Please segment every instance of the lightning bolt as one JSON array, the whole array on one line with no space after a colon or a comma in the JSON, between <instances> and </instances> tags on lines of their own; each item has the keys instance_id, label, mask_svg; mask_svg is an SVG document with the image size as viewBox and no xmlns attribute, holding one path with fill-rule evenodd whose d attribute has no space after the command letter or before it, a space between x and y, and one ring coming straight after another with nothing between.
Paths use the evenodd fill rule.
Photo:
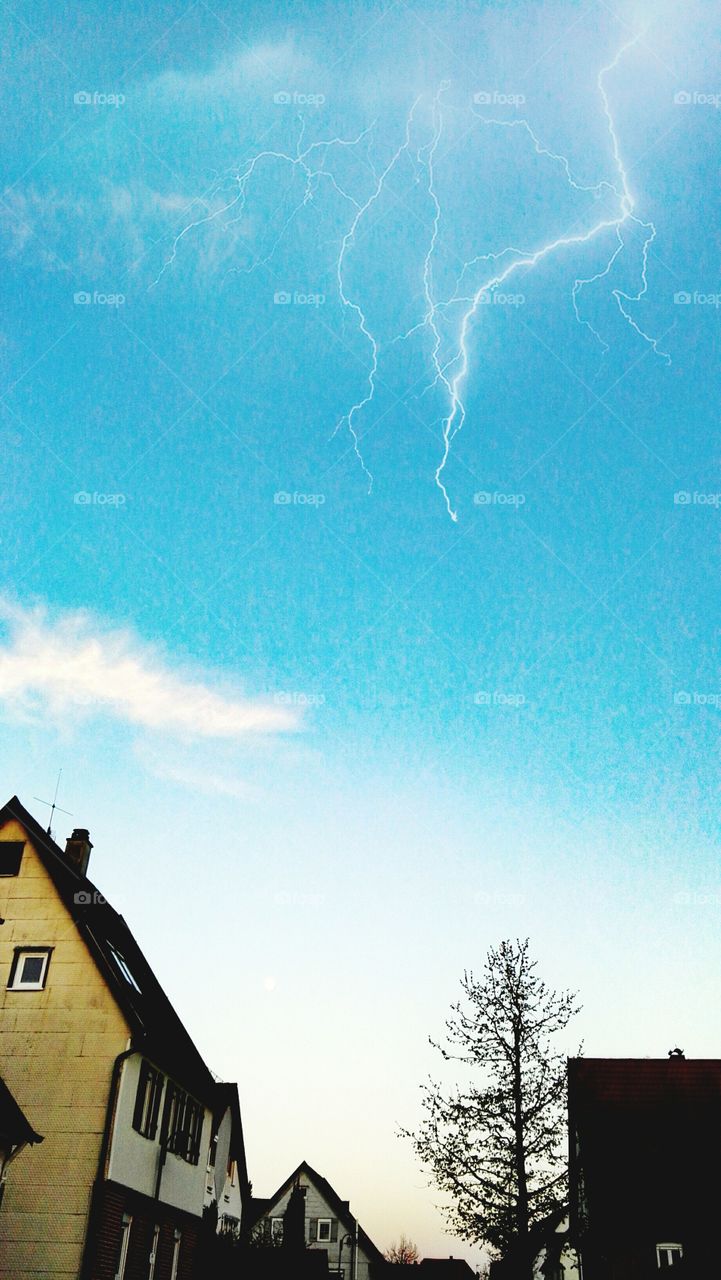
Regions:
<instances>
[{"instance_id":1,"label":"lightning bolt","mask_svg":"<svg viewBox=\"0 0 721 1280\"><path fill-rule=\"evenodd\" d=\"M336 137L305 145L305 123L302 116L295 151L262 150L216 184L201 200L206 215L192 219L177 234L153 288L176 260L183 241L197 229L230 215L223 224L226 228L243 218L253 178L264 164L283 164L304 176L303 195L287 217L269 251L246 268L230 268L230 272L253 271L259 264L267 265L302 209L314 199L322 184L330 187L351 210L350 222L341 237L334 271L342 310L351 316L369 352L365 388L336 424L331 439L343 428L350 434L353 451L372 492L373 477L361 453L359 421L375 397L383 344L371 325L360 291L348 282L348 262L357 246L359 229L381 199L391 174L406 155L425 176L425 188L431 211L421 277L422 318L386 345L427 334L433 378L426 390L439 387L445 406L440 420L441 455L433 477L453 522L459 519L444 479L453 441L466 422L465 392L471 367L471 338L480 307L518 271L531 271L552 255L568 252L613 233L613 249L595 274L575 278L570 299L577 322L588 330L605 354L610 347L581 311L583 291L611 275L615 264L634 238L641 240L641 264L636 292L614 287L610 292L624 321L668 364L671 357L659 348L659 340L644 330L629 309L648 293L648 258L657 233L655 224L637 217L605 81L640 38L638 34L621 46L613 59L599 70L596 83L611 145L613 176L591 184L578 181L567 158L545 146L526 119L501 119L472 112L482 127L524 132L537 156L560 168L570 189L614 206L582 231L560 235L534 248L511 245L463 261L450 297L437 299L435 261L444 214L436 183L435 162L444 127L444 96L451 83L443 80L432 100L429 139L413 149L412 138L421 95L415 100L407 117L402 139L383 168L377 170L369 154L363 161L373 181L365 199L357 199L337 179L327 164L333 148L358 148L373 131L375 122L351 139ZM469 281L482 264L489 264L475 289ZM218 208L209 207L220 198Z\"/></svg>"},{"instance_id":2,"label":"lightning bolt","mask_svg":"<svg viewBox=\"0 0 721 1280\"><path fill-rule=\"evenodd\" d=\"M442 493L450 519L457 521L458 517L443 479L453 439L463 427L466 415L463 393L470 366L469 341L472 326L482 301L520 269L533 267L558 251L587 244L611 229L616 234L617 246L602 270L587 280L577 279L573 285L572 298L575 314L581 321L578 305L579 294L587 285L608 275L625 245L621 229L630 222L644 231L641 282L636 295L616 289L612 292L621 313L637 334L669 363L671 357L659 350L658 341L643 330L624 306L624 302L638 302L647 290L647 267L649 250L657 233L653 222L643 222L634 215L635 202L631 193L605 85L606 78L640 37L636 35L620 48L612 61L598 72L597 85L611 140L616 182L603 181L591 186L576 182L567 159L544 148L526 120L513 121L483 120L483 124L525 129L533 142L536 152L562 165L569 183L576 190L600 195L605 188L616 196L619 206L615 216L602 218L580 234L560 236L531 252L522 252L510 246L500 252L498 258L512 254L514 259L501 270L496 270L484 280L469 299L450 298L449 302L464 301L468 304L461 317L455 354L444 367L452 370L450 377L444 372L443 380L449 391L448 409L442 424L442 456L435 473L435 482ZM609 349L587 320L583 321L603 345ZM465 265L464 271L481 258Z\"/></svg>"}]
</instances>

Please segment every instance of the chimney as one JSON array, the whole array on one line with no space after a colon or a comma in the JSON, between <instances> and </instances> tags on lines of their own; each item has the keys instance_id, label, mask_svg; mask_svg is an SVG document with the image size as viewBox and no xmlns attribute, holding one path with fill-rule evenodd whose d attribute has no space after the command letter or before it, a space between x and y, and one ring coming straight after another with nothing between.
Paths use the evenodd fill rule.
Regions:
<instances>
[{"instance_id":1,"label":"chimney","mask_svg":"<svg viewBox=\"0 0 721 1280\"><path fill-rule=\"evenodd\" d=\"M89 837L89 831L85 829L74 829L71 837L67 839L65 851L67 862L82 875L86 875L91 851L93 847Z\"/></svg>"}]
</instances>

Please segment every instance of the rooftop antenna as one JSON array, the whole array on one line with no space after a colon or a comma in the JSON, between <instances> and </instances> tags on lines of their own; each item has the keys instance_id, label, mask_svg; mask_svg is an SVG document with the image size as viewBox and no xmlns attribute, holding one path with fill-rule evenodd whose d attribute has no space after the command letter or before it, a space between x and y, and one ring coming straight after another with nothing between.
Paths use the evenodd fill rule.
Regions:
<instances>
[{"instance_id":1,"label":"rooftop antenna","mask_svg":"<svg viewBox=\"0 0 721 1280\"><path fill-rule=\"evenodd\" d=\"M53 802L46 801L37 796L33 797L39 802L50 807L50 818L47 830L47 834L52 837L52 823L55 811L64 813L68 816L74 816L70 812L63 809L57 805L57 799L62 772L62 767L59 771L54 796Z\"/></svg>"}]
</instances>

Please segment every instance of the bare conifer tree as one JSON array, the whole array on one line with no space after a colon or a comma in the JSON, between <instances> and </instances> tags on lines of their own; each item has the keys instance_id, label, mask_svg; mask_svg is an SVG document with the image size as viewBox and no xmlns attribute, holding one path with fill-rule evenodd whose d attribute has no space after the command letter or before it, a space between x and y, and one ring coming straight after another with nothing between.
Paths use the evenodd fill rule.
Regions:
<instances>
[{"instance_id":1,"label":"bare conifer tree","mask_svg":"<svg viewBox=\"0 0 721 1280\"><path fill-rule=\"evenodd\" d=\"M402 1131L448 1201L446 1215L450 1228L464 1239L487 1246L502 1257L512 1244L526 1257L525 1243L531 1226L565 1203L567 1173L565 1141L566 1057L555 1050L554 1041L580 1009L574 993L550 991L538 976L526 941L505 941L488 952L481 979L466 971L461 984L466 999L453 1006L447 1025L447 1046L432 1043L447 1060L467 1065L470 1079L448 1092L432 1080L422 1087L425 1116L417 1132ZM531 1275L531 1258L518 1274L524 1280Z\"/></svg>"}]
</instances>

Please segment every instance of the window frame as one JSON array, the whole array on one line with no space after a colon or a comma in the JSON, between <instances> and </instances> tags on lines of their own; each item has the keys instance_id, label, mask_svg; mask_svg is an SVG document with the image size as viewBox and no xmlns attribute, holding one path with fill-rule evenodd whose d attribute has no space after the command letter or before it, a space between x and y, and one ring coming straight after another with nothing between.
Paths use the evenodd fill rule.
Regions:
<instances>
[{"instance_id":1,"label":"window frame","mask_svg":"<svg viewBox=\"0 0 721 1280\"><path fill-rule=\"evenodd\" d=\"M131 1214L124 1213L122 1217L120 1247L118 1262L115 1274L115 1280L124 1280L129 1249L129 1245L133 1219Z\"/></svg>"},{"instance_id":2,"label":"window frame","mask_svg":"<svg viewBox=\"0 0 721 1280\"><path fill-rule=\"evenodd\" d=\"M679 1242L662 1242L656 1244L657 1270L668 1270L679 1264L683 1259L683 1245ZM662 1253L666 1255L665 1262L662 1262Z\"/></svg>"},{"instance_id":3,"label":"window frame","mask_svg":"<svg viewBox=\"0 0 721 1280\"><path fill-rule=\"evenodd\" d=\"M23 945L14 947L14 954L7 986L8 991L38 992L45 989L51 956L54 950L53 946L33 946ZM21 981L22 970L25 958L41 956L44 961L39 981L31 983Z\"/></svg>"},{"instance_id":4,"label":"window frame","mask_svg":"<svg viewBox=\"0 0 721 1280\"><path fill-rule=\"evenodd\" d=\"M316 1242L328 1244L332 1242L332 1228L333 1218L318 1218L316 1226ZM321 1226L327 1226L328 1232L327 1236L321 1234Z\"/></svg>"},{"instance_id":5,"label":"window frame","mask_svg":"<svg viewBox=\"0 0 721 1280\"><path fill-rule=\"evenodd\" d=\"M141 1136L153 1142L156 1137L165 1082L165 1074L143 1057L138 1077L132 1123L133 1129Z\"/></svg>"},{"instance_id":6,"label":"window frame","mask_svg":"<svg viewBox=\"0 0 721 1280\"><path fill-rule=\"evenodd\" d=\"M174 1231L173 1244L173 1251L170 1276L170 1280L177 1280L179 1265L181 1243L182 1241L182 1233L177 1227Z\"/></svg>"},{"instance_id":7,"label":"window frame","mask_svg":"<svg viewBox=\"0 0 721 1280\"><path fill-rule=\"evenodd\" d=\"M166 1088L161 1125L160 1140L166 1151L176 1155L187 1163L194 1165L199 1163L202 1134L205 1116L204 1107L186 1090L168 1078Z\"/></svg>"},{"instance_id":8,"label":"window frame","mask_svg":"<svg viewBox=\"0 0 721 1280\"><path fill-rule=\"evenodd\" d=\"M270 1221L269 1239L271 1243L278 1241L282 1241L283 1237L284 1220L283 1216L271 1216Z\"/></svg>"},{"instance_id":9,"label":"window frame","mask_svg":"<svg viewBox=\"0 0 721 1280\"><path fill-rule=\"evenodd\" d=\"M159 1223L154 1223L153 1235L149 1260L148 1280L154 1280L155 1273L160 1240L160 1232L161 1228Z\"/></svg>"}]
</instances>

